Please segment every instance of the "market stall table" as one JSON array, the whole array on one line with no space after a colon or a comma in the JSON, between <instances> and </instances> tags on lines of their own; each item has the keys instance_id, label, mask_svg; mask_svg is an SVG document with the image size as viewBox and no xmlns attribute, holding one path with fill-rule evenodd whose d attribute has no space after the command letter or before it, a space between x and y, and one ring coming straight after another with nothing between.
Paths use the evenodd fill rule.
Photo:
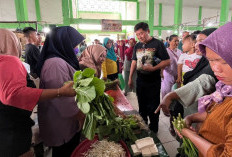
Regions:
<instances>
[{"instance_id":1,"label":"market stall table","mask_svg":"<svg viewBox=\"0 0 232 157\"><path fill-rule=\"evenodd\" d=\"M117 90L110 90L106 92L109 95L114 98L114 105L121 111L126 115L137 114L137 115L139 114L138 111L134 110L134 109L130 103L127 99L122 92L118 86ZM141 130L139 134L136 134L137 138L140 139L146 137L152 137L158 149L159 155L156 156L159 157L168 157L168 155L165 149L160 141L154 132L151 131ZM75 150L72 155L72 157L80 157L80 152L84 152L82 151L85 150L90 147L90 144L94 142L95 138L92 142L88 140L84 140ZM124 141L126 144L128 148L126 151L129 149L131 157L132 155L133 157L133 151L132 153L131 144L133 144L126 141ZM140 155L137 157L141 156L143 155Z\"/></svg>"}]
</instances>

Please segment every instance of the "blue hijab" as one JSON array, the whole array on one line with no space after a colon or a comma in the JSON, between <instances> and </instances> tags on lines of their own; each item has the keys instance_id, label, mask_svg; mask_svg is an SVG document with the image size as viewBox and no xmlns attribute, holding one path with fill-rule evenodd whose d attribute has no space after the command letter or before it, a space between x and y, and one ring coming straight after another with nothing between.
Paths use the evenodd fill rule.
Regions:
<instances>
[{"instance_id":1,"label":"blue hijab","mask_svg":"<svg viewBox=\"0 0 232 157\"><path fill-rule=\"evenodd\" d=\"M37 67L37 75L40 76L41 71L45 61L48 59L55 57L58 57L63 59L64 60L75 69L77 70L81 69L79 67L79 63L75 54L74 49L74 48L84 40L84 37L75 29L69 26L64 26L62 27L58 27L53 29L50 34L47 35L46 38L40 57Z\"/></svg>"},{"instance_id":2,"label":"blue hijab","mask_svg":"<svg viewBox=\"0 0 232 157\"><path fill-rule=\"evenodd\" d=\"M106 58L110 59L116 62L117 61L117 57L115 53L113 45L109 50L106 46L109 39L110 40L108 37L106 38L104 38L103 45L107 50L107 54Z\"/></svg>"}]
</instances>

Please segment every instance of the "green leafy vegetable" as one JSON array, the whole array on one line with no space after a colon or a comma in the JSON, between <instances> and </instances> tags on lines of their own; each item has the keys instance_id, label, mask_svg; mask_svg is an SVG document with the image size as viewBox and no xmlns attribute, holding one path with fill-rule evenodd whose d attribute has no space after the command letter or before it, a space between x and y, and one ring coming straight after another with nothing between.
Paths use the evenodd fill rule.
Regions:
<instances>
[{"instance_id":1,"label":"green leafy vegetable","mask_svg":"<svg viewBox=\"0 0 232 157\"><path fill-rule=\"evenodd\" d=\"M198 156L198 151L194 144L193 145L192 141L185 137L183 137L183 142L181 146L182 147L177 150L183 155L187 155L189 157L194 157ZM181 114L179 113L177 118L174 117L173 123L172 121L174 127L175 127L180 133L182 129L187 127L185 122L183 118L182 120Z\"/></svg>"},{"instance_id":2,"label":"green leafy vegetable","mask_svg":"<svg viewBox=\"0 0 232 157\"><path fill-rule=\"evenodd\" d=\"M73 75L74 84L73 88L75 89L76 93L75 99L77 102L79 108L85 115L86 113L86 118L83 127L83 133L85 137L91 140L93 139L95 134L98 133L100 139L108 135L110 140L119 141L120 139L127 140L132 140L133 142L137 139L131 130L137 125L135 121L121 118L117 116L114 110L113 102L113 98L109 96L104 93L105 89L105 82L97 77L94 77L95 72L96 71L90 68L86 68L83 72L79 71L75 72L74 77Z\"/></svg>"},{"instance_id":3,"label":"green leafy vegetable","mask_svg":"<svg viewBox=\"0 0 232 157\"><path fill-rule=\"evenodd\" d=\"M95 70L90 68L85 68L87 69L84 69L82 73L83 77L89 78L93 78L95 73Z\"/></svg>"},{"instance_id":4,"label":"green leafy vegetable","mask_svg":"<svg viewBox=\"0 0 232 157\"><path fill-rule=\"evenodd\" d=\"M104 93L105 88L105 84L104 81L96 77L94 77L91 83L91 86L92 84L95 88L97 96L103 95Z\"/></svg>"},{"instance_id":5,"label":"green leafy vegetable","mask_svg":"<svg viewBox=\"0 0 232 157\"><path fill-rule=\"evenodd\" d=\"M78 102L83 103L89 102L93 100L96 96L95 87L93 86L88 86L86 87L78 87L75 89L76 93L76 97L78 101Z\"/></svg>"},{"instance_id":6,"label":"green leafy vegetable","mask_svg":"<svg viewBox=\"0 0 232 157\"><path fill-rule=\"evenodd\" d=\"M81 86L85 87L89 86L89 85L93 80L95 78L87 78L79 81L80 85Z\"/></svg>"},{"instance_id":7,"label":"green leafy vegetable","mask_svg":"<svg viewBox=\"0 0 232 157\"><path fill-rule=\"evenodd\" d=\"M90 104L87 102L83 103L78 103L78 106L81 111L85 114L87 114L90 110Z\"/></svg>"}]
</instances>

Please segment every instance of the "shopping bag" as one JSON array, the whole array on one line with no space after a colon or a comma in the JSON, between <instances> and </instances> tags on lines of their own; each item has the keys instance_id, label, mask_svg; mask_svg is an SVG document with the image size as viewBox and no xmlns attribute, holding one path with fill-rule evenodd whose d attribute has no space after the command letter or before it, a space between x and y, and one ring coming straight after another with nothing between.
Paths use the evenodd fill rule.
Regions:
<instances>
[{"instance_id":1,"label":"shopping bag","mask_svg":"<svg viewBox=\"0 0 232 157\"><path fill-rule=\"evenodd\" d=\"M124 90L125 86L125 82L123 77L121 73L119 73L118 76L119 82L120 84L119 85L121 90Z\"/></svg>"}]
</instances>

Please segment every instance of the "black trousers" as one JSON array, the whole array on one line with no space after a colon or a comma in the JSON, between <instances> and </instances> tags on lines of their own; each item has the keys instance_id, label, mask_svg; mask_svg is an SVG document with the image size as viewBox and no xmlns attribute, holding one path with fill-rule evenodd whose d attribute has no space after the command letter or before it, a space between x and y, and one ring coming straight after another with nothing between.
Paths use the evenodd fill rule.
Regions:
<instances>
[{"instance_id":1,"label":"black trousers","mask_svg":"<svg viewBox=\"0 0 232 157\"><path fill-rule=\"evenodd\" d=\"M158 132L159 114L161 113L154 114L154 112L159 105L160 103L160 90L161 84L159 81L153 82L146 82L137 78L136 85L136 92L138 100L139 108L139 113L145 122L148 123L148 116L150 121L150 122L149 126L150 130L154 131L155 133Z\"/></svg>"},{"instance_id":2,"label":"black trousers","mask_svg":"<svg viewBox=\"0 0 232 157\"><path fill-rule=\"evenodd\" d=\"M68 142L60 146L56 147L52 147L52 157L70 157L72 153L79 144L80 143L80 139L81 131L77 133L76 133L72 139Z\"/></svg>"}]
</instances>

